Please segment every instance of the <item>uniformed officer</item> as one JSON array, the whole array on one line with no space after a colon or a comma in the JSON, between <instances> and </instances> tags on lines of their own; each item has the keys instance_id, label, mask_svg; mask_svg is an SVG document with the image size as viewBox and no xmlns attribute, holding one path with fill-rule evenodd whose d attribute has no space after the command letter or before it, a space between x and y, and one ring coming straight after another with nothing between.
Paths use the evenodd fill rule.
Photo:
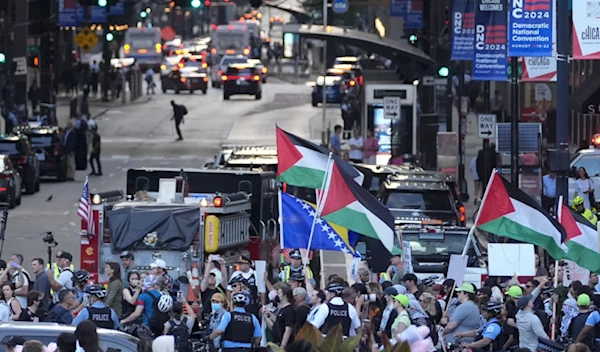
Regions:
<instances>
[{"instance_id":1,"label":"uniformed officer","mask_svg":"<svg viewBox=\"0 0 600 352\"><path fill-rule=\"evenodd\" d=\"M302 263L302 257L301 253L299 249L294 249L290 254L290 265L285 266L279 275L279 279L283 282L287 282L290 280L290 276L294 273L302 274L304 266ZM314 280L313 275L311 270L307 265L306 270L306 274L311 281L313 285L316 285L316 281Z\"/></svg>"},{"instance_id":2,"label":"uniformed officer","mask_svg":"<svg viewBox=\"0 0 600 352\"><path fill-rule=\"evenodd\" d=\"M335 282L331 282L327 288L326 297L329 301L329 303L321 305L314 314L309 322L317 328L325 335L334 327L340 323L342 327L342 334L347 337L356 335L356 331L361 325L361 321L354 306L344 302L341 296L344 286Z\"/></svg>"},{"instance_id":3,"label":"uniformed officer","mask_svg":"<svg viewBox=\"0 0 600 352\"><path fill-rule=\"evenodd\" d=\"M486 306L482 308L482 312L483 318L487 320L487 322L482 329L455 333L454 337L465 337L474 336L476 340L472 343L463 342L462 345L470 349L475 348L487 350L491 347L493 351L501 351L503 348L503 344L498 337L503 332L498 318L502 308L502 304L494 302L489 302Z\"/></svg>"},{"instance_id":4,"label":"uniformed officer","mask_svg":"<svg viewBox=\"0 0 600 352\"><path fill-rule=\"evenodd\" d=\"M288 282L289 286L293 289L292 290L298 287L303 287L305 282L305 277L303 273L301 272L293 272L290 276Z\"/></svg>"},{"instance_id":5,"label":"uniformed officer","mask_svg":"<svg viewBox=\"0 0 600 352\"><path fill-rule=\"evenodd\" d=\"M87 295L89 305L81 311L73 321L71 325L76 326L84 320L91 320L98 328L113 329L118 329L120 325L119 318L114 310L104 304L104 298L106 297L107 291L101 284L94 284L89 286L84 290Z\"/></svg>"},{"instance_id":6,"label":"uniformed officer","mask_svg":"<svg viewBox=\"0 0 600 352\"><path fill-rule=\"evenodd\" d=\"M576 342L580 342L587 343L587 340L595 341L595 345L599 343L600 335L600 313L597 311L593 311L587 315L585 322L585 326L582 328L577 336L574 335L571 337L576 338ZM585 294L580 294L578 297L577 303L579 307L590 306L591 302L589 295Z\"/></svg>"},{"instance_id":7,"label":"uniformed officer","mask_svg":"<svg viewBox=\"0 0 600 352\"><path fill-rule=\"evenodd\" d=\"M585 205L584 198L580 196L578 196L574 198L573 203L573 208L586 219L592 223L592 225L596 226L598 220L595 214L589 209L585 208Z\"/></svg>"},{"instance_id":8,"label":"uniformed officer","mask_svg":"<svg viewBox=\"0 0 600 352\"><path fill-rule=\"evenodd\" d=\"M259 306L258 303L258 295L257 278L256 273L251 267L252 262L248 257L244 256L239 256L238 261L239 266L239 270L235 271L231 276L229 281L228 290L236 292L236 291L233 287L236 282L240 282L239 277L243 278L245 286L247 287L250 293L250 305L247 307L249 312L258 315Z\"/></svg>"},{"instance_id":9,"label":"uniformed officer","mask_svg":"<svg viewBox=\"0 0 600 352\"><path fill-rule=\"evenodd\" d=\"M257 318L252 314L245 311L246 299L246 294L239 292L233 294L232 299L234 307L233 312L225 312L217 328L211 333L210 338L212 340L222 335L221 342L221 347L224 352L235 352L250 351L253 345L259 346L262 335L262 330Z\"/></svg>"}]
</instances>

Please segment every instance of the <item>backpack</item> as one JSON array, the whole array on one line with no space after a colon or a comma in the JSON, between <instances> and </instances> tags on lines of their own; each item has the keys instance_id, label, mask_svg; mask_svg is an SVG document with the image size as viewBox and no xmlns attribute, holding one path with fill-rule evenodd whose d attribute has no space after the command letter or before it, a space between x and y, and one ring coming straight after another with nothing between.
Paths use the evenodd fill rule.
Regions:
<instances>
[{"instance_id":1,"label":"backpack","mask_svg":"<svg viewBox=\"0 0 600 352\"><path fill-rule=\"evenodd\" d=\"M47 317L44 321L45 322L52 322L57 323L59 319L60 318L64 315L66 314L70 314L71 313L67 310L63 310L61 313L57 313L54 309L50 311Z\"/></svg>"},{"instance_id":2,"label":"backpack","mask_svg":"<svg viewBox=\"0 0 600 352\"><path fill-rule=\"evenodd\" d=\"M148 292L148 294L152 297L153 301L153 315L154 316L150 317L148 325L152 332L156 337L163 335L164 328L164 324L170 319L170 312L161 312L158 307L158 305L160 298L164 293L162 291L158 296L154 296L152 293Z\"/></svg>"},{"instance_id":3,"label":"backpack","mask_svg":"<svg viewBox=\"0 0 600 352\"><path fill-rule=\"evenodd\" d=\"M184 105L180 105L181 107L181 109L182 115L186 115L188 114L188 110L187 109Z\"/></svg>"},{"instance_id":4,"label":"backpack","mask_svg":"<svg viewBox=\"0 0 600 352\"><path fill-rule=\"evenodd\" d=\"M189 343L190 334L186 323L187 321L187 317L184 317L181 322L177 323L173 320L168 321L171 326L167 334L174 336L176 349L179 352L191 352L192 348L190 341Z\"/></svg>"}]
</instances>

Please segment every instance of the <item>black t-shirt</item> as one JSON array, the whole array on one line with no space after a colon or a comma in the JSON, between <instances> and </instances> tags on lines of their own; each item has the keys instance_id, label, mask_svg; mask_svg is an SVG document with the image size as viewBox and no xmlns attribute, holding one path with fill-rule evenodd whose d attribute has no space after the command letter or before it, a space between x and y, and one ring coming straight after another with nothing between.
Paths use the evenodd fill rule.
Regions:
<instances>
[{"instance_id":1,"label":"black t-shirt","mask_svg":"<svg viewBox=\"0 0 600 352\"><path fill-rule=\"evenodd\" d=\"M201 300L203 307L203 316L207 317L208 316L212 313L212 309L210 300L214 293L221 293L225 295L225 289L221 286L214 289L209 288L208 287L206 291L201 292Z\"/></svg>"},{"instance_id":2,"label":"black t-shirt","mask_svg":"<svg viewBox=\"0 0 600 352\"><path fill-rule=\"evenodd\" d=\"M517 345L518 347L518 330L511 326L506 322L504 322L501 326L502 330L500 334L496 337L497 345L501 348L507 342L511 334L512 336L513 334L513 341L511 345L513 346Z\"/></svg>"},{"instance_id":3,"label":"black t-shirt","mask_svg":"<svg viewBox=\"0 0 600 352\"><path fill-rule=\"evenodd\" d=\"M37 314L32 312L27 308L26 308L24 309L23 309L17 321L24 321L33 322L33 319L39 316Z\"/></svg>"},{"instance_id":4,"label":"black t-shirt","mask_svg":"<svg viewBox=\"0 0 600 352\"><path fill-rule=\"evenodd\" d=\"M295 310L292 305L288 305L280 310L275 322L274 322L272 334L273 338L273 342L276 344L281 344L283 336L285 332L285 328L289 326L293 329L296 323L296 314ZM288 342L288 344L293 342L293 333Z\"/></svg>"},{"instance_id":5,"label":"black t-shirt","mask_svg":"<svg viewBox=\"0 0 600 352\"><path fill-rule=\"evenodd\" d=\"M309 311L310 313L310 308L307 304L302 304L295 309L295 319L296 323L295 325L296 327L295 332L299 331L306 322Z\"/></svg>"}]
</instances>

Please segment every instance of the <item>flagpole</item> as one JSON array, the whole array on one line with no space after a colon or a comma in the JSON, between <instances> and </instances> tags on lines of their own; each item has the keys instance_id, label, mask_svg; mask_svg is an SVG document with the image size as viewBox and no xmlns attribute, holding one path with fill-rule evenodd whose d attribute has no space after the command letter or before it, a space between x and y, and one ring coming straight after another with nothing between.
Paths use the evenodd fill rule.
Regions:
<instances>
[{"instance_id":1,"label":"flagpole","mask_svg":"<svg viewBox=\"0 0 600 352\"><path fill-rule=\"evenodd\" d=\"M280 220L279 218L280 236L279 235L280 243L280 247L283 251L284 247L284 241L283 222L281 218L282 214L282 200L281 193L282 193L281 189L279 189L278 194L278 208L279 214Z\"/></svg>"},{"instance_id":2,"label":"flagpole","mask_svg":"<svg viewBox=\"0 0 600 352\"><path fill-rule=\"evenodd\" d=\"M466 256L474 235L477 223L478 223L482 208L487 198L492 180L497 173L497 169L493 169L489 179L482 199L480 203L474 223L470 229L468 234L467 241L463 249L462 256Z\"/></svg>"},{"instance_id":3,"label":"flagpole","mask_svg":"<svg viewBox=\"0 0 600 352\"><path fill-rule=\"evenodd\" d=\"M325 190L325 186L329 184L328 180L330 177L330 171L332 164L332 154L330 151L328 158L327 165L321 188L323 190L323 194L319 197L317 193L316 202L317 207L315 216L312 224L308 242L306 252L304 259L304 265L308 265L309 260L308 259L309 253L312 243L315 228L317 221L320 216L321 207L325 200L327 195L327 190Z\"/></svg>"},{"instance_id":4,"label":"flagpole","mask_svg":"<svg viewBox=\"0 0 600 352\"><path fill-rule=\"evenodd\" d=\"M557 307L557 302L554 300L552 308L552 320L554 324L551 333L551 339L553 340L555 339L557 322L558 322L556 313ZM562 205L564 200L562 195L560 195L557 202L556 207L556 217L558 222L561 223L562 217L562 209L563 209ZM558 287L558 273L559 261L555 259L554 278L554 288Z\"/></svg>"}]
</instances>

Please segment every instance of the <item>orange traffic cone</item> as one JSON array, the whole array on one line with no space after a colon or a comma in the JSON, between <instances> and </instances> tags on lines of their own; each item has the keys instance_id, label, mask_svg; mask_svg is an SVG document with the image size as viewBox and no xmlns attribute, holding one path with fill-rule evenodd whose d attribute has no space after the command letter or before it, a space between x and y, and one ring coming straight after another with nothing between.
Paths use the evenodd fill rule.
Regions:
<instances>
[{"instance_id":1,"label":"orange traffic cone","mask_svg":"<svg viewBox=\"0 0 600 352\"><path fill-rule=\"evenodd\" d=\"M189 283L188 288L186 299L189 302L198 302L199 300L198 296L195 291L192 285L190 284Z\"/></svg>"},{"instance_id":2,"label":"orange traffic cone","mask_svg":"<svg viewBox=\"0 0 600 352\"><path fill-rule=\"evenodd\" d=\"M194 286L194 288L198 287L200 285L199 274L199 267L198 262L194 262L192 272L192 281L189 283Z\"/></svg>"}]
</instances>

